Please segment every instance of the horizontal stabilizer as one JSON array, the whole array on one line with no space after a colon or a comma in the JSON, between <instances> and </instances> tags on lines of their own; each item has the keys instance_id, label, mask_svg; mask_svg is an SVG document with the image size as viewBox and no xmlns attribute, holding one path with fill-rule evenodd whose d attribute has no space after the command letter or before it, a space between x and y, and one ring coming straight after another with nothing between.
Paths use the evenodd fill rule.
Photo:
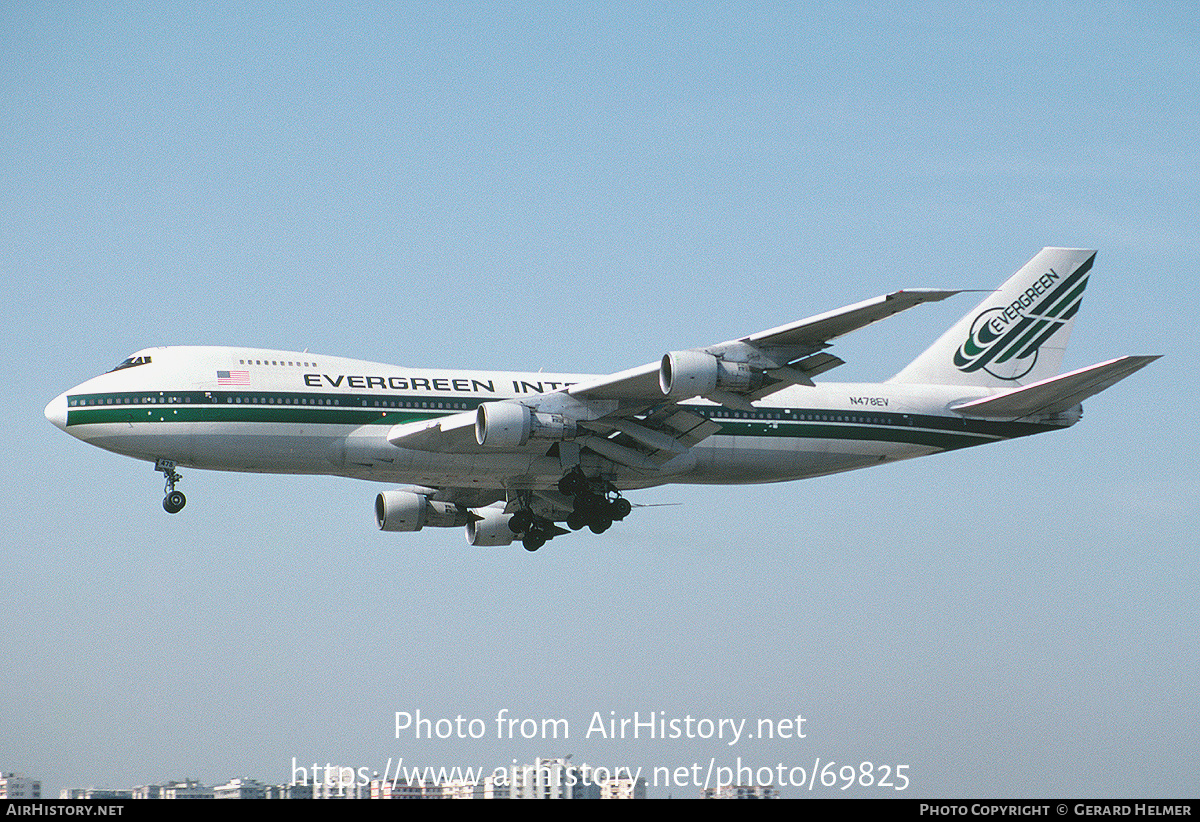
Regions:
<instances>
[{"instance_id":1,"label":"horizontal stabilizer","mask_svg":"<svg viewBox=\"0 0 1200 822\"><path fill-rule=\"evenodd\" d=\"M1126 356L1053 377L990 397L957 405L952 409L961 414L974 417L1016 419L1036 415L1052 415L1066 411L1089 397L1106 389L1155 360L1159 356Z\"/></svg>"}]
</instances>

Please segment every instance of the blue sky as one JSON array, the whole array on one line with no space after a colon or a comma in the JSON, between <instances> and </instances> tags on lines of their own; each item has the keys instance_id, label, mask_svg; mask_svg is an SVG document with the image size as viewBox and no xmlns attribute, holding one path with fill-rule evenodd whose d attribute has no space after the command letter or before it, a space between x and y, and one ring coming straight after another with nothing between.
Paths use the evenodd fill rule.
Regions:
<instances>
[{"instance_id":1,"label":"blue sky","mask_svg":"<svg viewBox=\"0 0 1200 822\"><path fill-rule=\"evenodd\" d=\"M1 13L0 272L8 299L2 338L14 389L3 413L12 441L3 470L6 668L0 675L0 767L41 777L47 787L126 786L194 775L213 784L240 775L285 782L293 758L382 770L389 756L425 766L502 765L553 754L604 765L907 763L911 796L1194 795L1197 758L1196 436L1186 407L1198 392L1193 353L1178 336L1196 303L1199 57L1195 15L1172 4L1006 4L1002 9L858 5L466 5L96 6L11 3ZM187 512L170 518L159 508L161 480L147 465L88 448L46 424L41 409L50 398L148 345L205 343L290 348L419 366L609 372L657 359L664 351L721 341L903 287L993 288L1045 245L1100 249L1065 368L1129 353L1167 356L1087 405L1083 423L1066 432L802 483L742 488L666 488L637 495L635 502L679 504L643 510L603 536L560 539L539 553L467 547L458 530L381 535L370 518L375 486L347 480L186 472ZM761 718L806 715L809 737L788 742L584 739L592 713ZM966 297L917 309L837 342L838 381L881 380L896 372L974 304ZM394 711L491 719L504 707L514 716L570 719L570 741L395 739Z\"/></svg>"}]
</instances>

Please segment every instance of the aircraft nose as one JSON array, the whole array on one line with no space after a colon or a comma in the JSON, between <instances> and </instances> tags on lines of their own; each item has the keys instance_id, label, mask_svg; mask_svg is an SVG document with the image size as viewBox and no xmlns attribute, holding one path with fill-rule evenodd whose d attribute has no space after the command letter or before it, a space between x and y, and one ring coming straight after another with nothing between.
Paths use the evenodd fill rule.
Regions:
<instances>
[{"instance_id":1,"label":"aircraft nose","mask_svg":"<svg viewBox=\"0 0 1200 822\"><path fill-rule=\"evenodd\" d=\"M54 399L46 406L44 414L48 421L59 428L65 430L67 421L67 403L66 394L62 394Z\"/></svg>"}]
</instances>

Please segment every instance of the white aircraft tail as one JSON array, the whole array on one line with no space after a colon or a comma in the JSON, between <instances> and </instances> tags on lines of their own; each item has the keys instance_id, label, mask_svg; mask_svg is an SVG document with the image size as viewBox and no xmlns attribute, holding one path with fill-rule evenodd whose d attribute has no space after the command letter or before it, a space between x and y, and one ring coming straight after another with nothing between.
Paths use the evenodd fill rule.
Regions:
<instances>
[{"instance_id":1,"label":"white aircraft tail","mask_svg":"<svg viewBox=\"0 0 1200 822\"><path fill-rule=\"evenodd\" d=\"M1087 249L1045 248L890 381L905 383L1014 388L1057 376L1096 252Z\"/></svg>"}]
</instances>

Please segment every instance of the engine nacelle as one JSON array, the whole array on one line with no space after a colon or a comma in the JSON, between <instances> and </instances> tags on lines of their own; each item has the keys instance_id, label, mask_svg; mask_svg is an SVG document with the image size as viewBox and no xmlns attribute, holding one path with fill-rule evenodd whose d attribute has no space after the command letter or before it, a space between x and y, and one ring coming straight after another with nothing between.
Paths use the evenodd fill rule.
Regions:
<instances>
[{"instance_id":1,"label":"engine nacelle","mask_svg":"<svg viewBox=\"0 0 1200 822\"><path fill-rule=\"evenodd\" d=\"M451 503L430 500L425 496L407 491L394 490L378 493L375 503L375 519L380 530L389 531L419 531L423 526L438 527L451 527L465 525L470 518L465 510Z\"/></svg>"},{"instance_id":2,"label":"engine nacelle","mask_svg":"<svg viewBox=\"0 0 1200 822\"><path fill-rule=\"evenodd\" d=\"M568 440L577 436L577 426L575 421L560 414L536 412L525 406L514 402L488 402L480 404L477 410L475 427L476 441L481 446L497 448L516 448L524 445L531 439Z\"/></svg>"},{"instance_id":3,"label":"engine nacelle","mask_svg":"<svg viewBox=\"0 0 1200 822\"><path fill-rule=\"evenodd\" d=\"M480 518L467 523L465 531L468 543L473 546L502 546L511 545L516 535L509 527L509 521L512 516L498 508L482 508L476 509L472 512Z\"/></svg>"},{"instance_id":4,"label":"engine nacelle","mask_svg":"<svg viewBox=\"0 0 1200 822\"><path fill-rule=\"evenodd\" d=\"M705 352L688 350L669 353L662 358L659 376L660 387L664 395L676 399L685 399L697 396L703 396L717 389L738 393L748 392L762 385L764 381L762 374L755 371L746 363L727 362Z\"/></svg>"}]
</instances>

